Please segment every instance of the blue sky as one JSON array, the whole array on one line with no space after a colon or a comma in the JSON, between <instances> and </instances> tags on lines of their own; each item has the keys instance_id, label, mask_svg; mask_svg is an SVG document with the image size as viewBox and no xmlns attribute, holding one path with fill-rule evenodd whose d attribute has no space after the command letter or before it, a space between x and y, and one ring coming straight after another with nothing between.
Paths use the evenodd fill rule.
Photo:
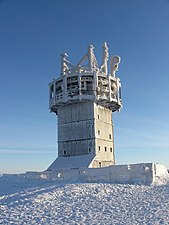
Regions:
<instances>
[{"instance_id":1,"label":"blue sky","mask_svg":"<svg viewBox=\"0 0 169 225\"><path fill-rule=\"evenodd\" d=\"M122 60L117 74L120 78L122 83L122 92L123 108L120 113L114 113L115 135L115 152L117 164L145 162L157 162L163 164L169 168L169 0L84 0L0 0L0 127L0 173L19 173L31 170L45 170L57 155L56 126L57 120L54 114L50 114L48 107L48 83L55 77L59 76L60 70L60 53L67 51L72 63L77 63L86 52L88 44L93 44L98 61L101 62L102 54L102 42L107 41L110 55L120 55Z\"/></svg>"}]
</instances>

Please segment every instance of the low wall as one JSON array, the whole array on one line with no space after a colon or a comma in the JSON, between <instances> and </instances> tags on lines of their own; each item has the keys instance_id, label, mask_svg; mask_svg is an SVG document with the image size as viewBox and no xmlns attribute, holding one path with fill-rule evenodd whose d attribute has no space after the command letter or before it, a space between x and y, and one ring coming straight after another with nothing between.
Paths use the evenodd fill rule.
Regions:
<instances>
[{"instance_id":1,"label":"low wall","mask_svg":"<svg viewBox=\"0 0 169 225\"><path fill-rule=\"evenodd\" d=\"M58 169L49 171L39 172L27 172L26 174L26 178L33 179L42 179L54 181L59 181L72 182L76 181L85 182L105 182L127 184L142 184L149 185L154 183L157 177L166 176L167 172L167 169L162 165L151 163L138 163L140 164L119 165L115 165L103 168L71 168L73 169L68 168Z\"/></svg>"},{"instance_id":2,"label":"low wall","mask_svg":"<svg viewBox=\"0 0 169 225\"><path fill-rule=\"evenodd\" d=\"M81 172L81 180L93 182L94 181L103 181L115 183L121 183L136 184L134 183L141 184L149 184L153 183L153 172L154 174L153 168L153 164L151 163L142 163L138 164L122 165L117 165L104 168L90 169L86 169L82 171Z\"/></svg>"}]
</instances>

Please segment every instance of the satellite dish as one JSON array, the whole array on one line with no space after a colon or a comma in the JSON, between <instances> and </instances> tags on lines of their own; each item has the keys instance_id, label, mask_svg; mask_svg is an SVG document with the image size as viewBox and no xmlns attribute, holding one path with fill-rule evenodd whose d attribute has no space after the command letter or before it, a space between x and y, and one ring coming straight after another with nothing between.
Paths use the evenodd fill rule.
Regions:
<instances>
[{"instance_id":1,"label":"satellite dish","mask_svg":"<svg viewBox=\"0 0 169 225\"><path fill-rule=\"evenodd\" d=\"M111 59L111 63L110 61L111 67L111 75L114 76L115 76L115 72L118 70L118 66L121 60L122 59L118 56L113 56Z\"/></svg>"},{"instance_id":2,"label":"satellite dish","mask_svg":"<svg viewBox=\"0 0 169 225\"><path fill-rule=\"evenodd\" d=\"M121 60L122 59L118 56L113 56L111 59L112 64L119 64Z\"/></svg>"}]
</instances>

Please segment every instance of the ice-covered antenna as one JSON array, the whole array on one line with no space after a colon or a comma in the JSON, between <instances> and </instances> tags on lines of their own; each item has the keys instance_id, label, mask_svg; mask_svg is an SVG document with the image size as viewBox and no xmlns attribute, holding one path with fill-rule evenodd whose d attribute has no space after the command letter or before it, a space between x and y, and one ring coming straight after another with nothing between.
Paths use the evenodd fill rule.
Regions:
<instances>
[{"instance_id":1,"label":"ice-covered antenna","mask_svg":"<svg viewBox=\"0 0 169 225\"><path fill-rule=\"evenodd\" d=\"M103 54L102 63L100 67L100 72L102 72L106 74L107 76L108 72L108 68L107 63L109 58L109 54L107 44L105 41L102 46L103 50Z\"/></svg>"},{"instance_id":2,"label":"ice-covered antenna","mask_svg":"<svg viewBox=\"0 0 169 225\"><path fill-rule=\"evenodd\" d=\"M122 59L118 56L113 56L111 59L110 64L111 70L111 74L114 78L115 76L115 74L118 69L118 66L121 60Z\"/></svg>"}]
</instances>

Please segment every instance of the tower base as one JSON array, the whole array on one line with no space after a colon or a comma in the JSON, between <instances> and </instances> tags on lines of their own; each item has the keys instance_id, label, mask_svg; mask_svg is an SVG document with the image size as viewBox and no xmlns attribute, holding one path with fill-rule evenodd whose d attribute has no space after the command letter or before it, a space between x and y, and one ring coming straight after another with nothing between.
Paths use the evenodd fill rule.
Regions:
<instances>
[{"instance_id":1,"label":"tower base","mask_svg":"<svg viewBox=\"0 0 169 225\"><path fill-rule=\"evenodd\" d=\"M98 160L96 155L91 154L89 155L78 156L64 157L60 157L56 158L54 162L48 167L47 171L49 171L64 168L71 168L69 169L78 168L90 168L107 167L113 165L114 165L113 161L100 161Z\"/></svg>"}]
</instances>

